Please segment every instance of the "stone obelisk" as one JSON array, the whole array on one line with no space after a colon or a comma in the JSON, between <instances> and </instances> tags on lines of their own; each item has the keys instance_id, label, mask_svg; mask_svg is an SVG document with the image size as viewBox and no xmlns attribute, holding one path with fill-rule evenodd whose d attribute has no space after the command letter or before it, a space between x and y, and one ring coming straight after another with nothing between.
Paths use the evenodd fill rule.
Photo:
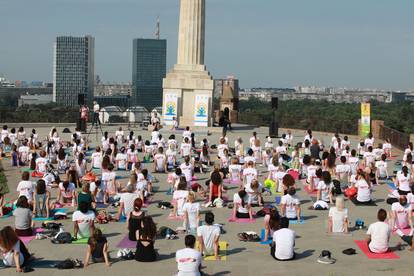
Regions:
<instances>
[{"instance_id":1,"label":"stone obelisk","mask_svg":"<svg viewBox=\"0 0 414 276\"><path fill-rule=\"evenodd\" d=\"M191 126L211 126L212 122L212 97L214 84L211 75L206 69L204 62L205 32L205 0L180 0L180 13L177 63L163 81L163 121L165 125L172 125L174 117L179 122L180 127Z\"/></svg>"}]
</instances>

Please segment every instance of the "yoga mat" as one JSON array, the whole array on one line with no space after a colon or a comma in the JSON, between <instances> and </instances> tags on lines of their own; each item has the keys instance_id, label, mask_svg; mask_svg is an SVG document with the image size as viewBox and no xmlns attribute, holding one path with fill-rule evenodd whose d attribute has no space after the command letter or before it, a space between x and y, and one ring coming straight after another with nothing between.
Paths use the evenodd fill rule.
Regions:
<instances>
[{"instance_id":1,"label":"yoga mat","mask_svg":"<svg viewBox=\"0 0 414 276\"><path fill-rule=\"evenodd\" d=\"M232 218L232 215L230 215L229 219L228 217L228 222L241 223L255 223L256 221L256 220L254 217L252 220L248 218Z\"/></svg>"},{"instance_id":2,"label":"yoga mat","mask_svg":"<svg viewBox=\"0 0 414 276\"><path fill-rule=\"evenodd\" d=\"M81 238L83 239L72 240L72 244L81 245L87 244L88 243L88 239L90 238Z\"/></svg>"},{"instance_id":3,"label":"yoga mat","mask_svg":"<svg viewBox=\"0 0 414 276\"><path fill-rule=\"evenodd\" d=\"M369 251L368 245L366 240L356 240L354 241L364 254L370 259L399 259L400 257L393 252L379 253L373 253Z\"/></svg>"},{"instance_id":4,"label":"yoga mat","mask_svg":"<svg viewBox=\"0 0 414 276\"><path fill-rule=\"evenodd\" d=\"M289 170L288 173L290 175L296 180L299 180L299 173L297 171L293 170Z\"/></svg>"},{"instance_id":5,"label":"yoga mat","mask_svg":"<svg viewBox=\"0 0 414 276\"><path fill-rule=\"evenodd\" d=\"M126 249L131 249L136 248L136 245L137 243L138 242L129 240L128 233L118 244L116 247L121 249L128 248Z\"/></svg>"},{"instance_id":6,"label":"yoga mat","mask_svg":"<svg viewBox=\"0 0 414 276\"><path fill-rule=\"evenodd\" d=\"M265 236L265 229L263 229L261 230L261 234L260 238L261 238L260 244L264 245L268 245L272 243L272 238L273 237L269 236L267 241L263 241Z\"/></svg>"},{"instance_id":7,"label":"yoga mat","mask_svg":"<svg viewBox=\"0 0 414 276\"><path fill-rule=\"evenodd\" d=\"M327 236L334 237L349 237L353 236L353 234L349 232L347 233L333 232L331 233L326 233Z\"/></svg>"},{"instance_id":8,"label":"yoga mat","mask_svg":"<svg viewBox=\"0 0 414 276\"><path fill-rule=\"evenodd\" d=\"M391 181L387 181L389 182L386 182L389 188L393 190L397 190L397 188L393 182Z\"/></svg>"},{"instance_id":9,"label":"yoga mat","mask_svg":"<svg viewBox=\"0 0 414 276\"><path fill-rule=\"evenodd\" d=\"M58 212L62 212L67 214L67 209L65 208L59 208L52 210L51 213L52 216L50 217L36 217L32 219L35 221L51 221L55 220L53 216L54 216L54 214Z\"/></svg>"},{"instance_id":10,"label":"yoga mat","mask_svg":"<svg viewBox=\"0 0 414 276\"><path fill-rule=\"evenodd\" d=\"M241 180L234 180L227 178L229 179L224 179L223 182L228 185L240 185L242 183Z\"/></svg>"},{"instance_id":11,"label":"yoga mat","mask_svg":"<svg viewBox=\"0 0 414 276\"><path fill-rule=\"evenodd\" d=\"M220 261L226 261L227 259L227 249L228 243L225 241L219 241L219 255ZM206 261L216 261L215 256L214 258L214 254L213 256L204 256L204 258L202 258ZM196 248L199 248L199 244L197 240L196 244Z\"/></svg>"},{"instance_id":12,"label":"yoga mat","mask_svg":"<svg viewBox=\"0 0 414 276\"><path fill-rule=\"evenodd\" d=\"M289 224L297 225L297 224L305 224L306 221L305 220L302 216L300 222L300 223L297 222L299 221L295 220L289 220Z\"/></svg>"},{"instance_id":13,"label":"yoga mat","mask_svg":"<svg viewBox=\"0 0 414 276\"><path fill-rule=\"evenodd\" d=\"M4 215L1 217L0 216L0 221L2 219L6 219L12 216L13 215L13 211L9 212L8 214Z\"/></svg>"},{"instance_id":14,"label":"yoga mat","mask_svg":"<svg viewBox=\"0 0 414 276\"><path fill-rule=\"evenodd\" d=\"M19 237L20 240L27 246L30 242L36 238L36 234L44 232L42 228L36 228L34 231L34 235L25 237Z\"/></svg>"},{"instance_id":15,"label":"yoga mat","mask_svg":"<svg viewBox=\"0 0 414 276\"><path fill-rule=\"evenodd\" d=\"M123 223L127 221L127 217L125 216L121 216L118 222Z\"/></svg>"},{"instance_id":16,"label":"yoga mat","mask_svg":"<svg viewBox=\"0 0 414 276\"><path fill-rule=\"evenodd\" d=\"M309 187L310 186L305 185L304 188L305 191L310 195L317 195L317 190L315 190L311 191Z\"/></svg>"},{"instance_id":17,"label":"yoga mat","mask_svg":"<svg viewBox=\"0 0 414 276\"><path fill-rule=\"evenodd\" d=\"M184 220L184 217L183 216L179 216L169 215L167 219L169 220L182 221Z\"/></svg>"},{"instance_id":18,"label":"yoga mat","mask_svg":"<svg viewBox=\"0 0 414 276\"><path fill-rule=\"evenodd\" d=\"M22 168L21 171L22 172L32 172L35 170L30 169L30 167L26 168Z\"/></svg>"},{"instance_id":19,"label":"yoga mat","mask_svg":"<svg viewBox=\"0 0 414 276\"><path fill-rule=\"evenodd\" d=\"M356 198L354 198L350 200L355 206L377 206L377 205L372 199L371 203L367 204L364 204L356 203Z\"/></svg>"},{"instance_id":20,"label":"yoga mat","mask_svg":"<svg viewBox=\"0 0 414 276\"><path fill-rule=\"evenodd\" d=\"M96 205L97 210L98 209L106 209L109 205L110 204L98 203Z\"/></svg>"},{"instance_id":21,"label":"yoga mat","mask_svg":"<svg viewBox=\"0 0 414 276\"><path fill-rule=\"evenodd\" d=\"M404 229L400 229L404 234L405 235L409 236L408 235L410 234L411 230L411 228L406 228ZM392 232L394 235L397 235L396 230Z\"/></svg>"}]
</instances>

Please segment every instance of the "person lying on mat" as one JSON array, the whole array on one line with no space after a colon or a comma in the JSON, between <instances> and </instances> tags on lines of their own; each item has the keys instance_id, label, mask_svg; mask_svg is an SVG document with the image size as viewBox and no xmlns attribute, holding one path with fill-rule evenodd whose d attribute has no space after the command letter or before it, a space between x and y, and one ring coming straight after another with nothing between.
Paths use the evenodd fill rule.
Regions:
<instances>
[{"instance_id":1,"label":"person lying on mat","mask_svg":"<svg viewBox=\"0 0 414 276\"><path fill-rule=\"evenodd\" d=\"M371 192L371 184L369 180L369 176L361 169L357 170L356 183L352 186L357 188L357 196L351 200L356 204L360 204L362 205L366 204L370 204L372 203Z\"/></svg>"},{"instance_id":2,"label":"person lying on mat","mask_svg":"<svg viewBox=\"0 0 414 276\"><path fill-rule=\"evenodd\" d=\"M252 210L250 202L250 199L246 191L244 189L239 191L239 192L234 194L233 199L233 205L234 203L232 219L241 218L247 218L252 220L253 218Z\"/></svg>"},{"instance_id":3,"label":"person lying on mat","mask_svg":"<svg viewBox=\"0 0 414 276\"><path fill-rule=\"evenodd\" d=\"M380 209L377 215L378 221L370 225L367 232L367 241L369 250L374 253L386 253L389 249L389 242L391 234L391 227L385 221L387 217L387 213L384 209Z\"/></svg>"},{"instance_id":4,"label":"person lying on mat","mask_svg":"<svg viewBox=\"0 0 414 276\"><path fill-rule=\"evenodd\" d=\"M298 197L296 195L296 189L293 187L289 187L289 188L286 195L282 196L281 201L281 216L284 217L288 218L290 220L297 220L300 224L301 214L300 201Z\"/></svg>"},{"instance_id":5,"label":"person lying on mat","mask_svg":"<svg viewBox=\"0 0 414 276\"><path fill-rule=\"evenodd\" d=\"M412 205L408 203L407 198L405 195L401 195L398 202L393 203L391 207L391 227L394 231L398 229L402 230L405 229L410 228L412 232L413 228L412 209Z\"/></svg>"},{"instance_id":6,"label":"person lying on mat","mask_svg":"<svg viewBox=\"0 0 414 276\"><path fill-rule=\"evenodd\" d=\"M94 263L100 263L105 262L105 264L108 268L111 264L110 263L108 249L108 241L103 235L100 229L96 228L93 233L93 234L88 240L88 244L87 251L84 263L84 268L86 268L89 264L90 258L92 257L93 264Z\"/></svg>"},{"instance_id":7,"label":"person lying on mat","mask_svg":"<svg viewBox=\"0 0 414 276\"><path fill-rule=\"evenodd\" d=\"M273 258L279 261L287 261L295 259L295 251L294 253L295 241L296 235L294 231L288 228L289 224L289 218L281 217L279 223L280 225L280 229L277 229L278 224L276 223L271 225L273 232L274 230L273 237L273 241L270 247L271 248L270 253Z\"/></svg>"},{"instance_id":8,"label":"person lying on mat","mask_svg":"<svg viewBox=\"0 0 414 276\"><path fill-rule=\"evenodd\" d=\"M213 225L214 221L214 214L208 211L205 215L205 225L198 227L197 232L198 239L199 243L199 251L205 256L209 256L214 255L216 260L219 260L219 249L220 227Z\"/></svg>"},{"instance_id":9,"label":"person lying on mat","mask_svg":"<svg viewBox=\"0 0 414 276\"><path fill-rule=\"evenodd\" d=\"M200 276L201 267L202 261L202 257L200 252L194 249L195 248L196 238L192 235L186 235L185 238L185 243L186 249L181 249L176 252L176 258L178 273L176 276L184 276L188 275L195 276Z\"/></svg>"},{"instance_id":10,"label":"person lying on mat","mask_svg":"<svg viewBox=\"0 0 414 276\"><path fill-rule=\"evenodd\" d=\"M329 209L328 222L328 233L348 233L348 209L344 207L344 199L342 196L338 196L337 198L336 196L336 203L335 201L336 206Z\"/></svg>"},{"instance_id":11,"label":"person lying on mat","mask_svg":"<svg viewBox=\"0 0 414 276\"><path fill-rule=\"evenodd\" d=\"M86 202L81 202L79 205L79 210L74 212L72 218L73 223L74 221L74 233L73 237L75 240L84 238L88 238L93 233L95 228L94 224L95 214L94 212L89 210L88 207L88 203Z\"/></svg>"}]
</instances>

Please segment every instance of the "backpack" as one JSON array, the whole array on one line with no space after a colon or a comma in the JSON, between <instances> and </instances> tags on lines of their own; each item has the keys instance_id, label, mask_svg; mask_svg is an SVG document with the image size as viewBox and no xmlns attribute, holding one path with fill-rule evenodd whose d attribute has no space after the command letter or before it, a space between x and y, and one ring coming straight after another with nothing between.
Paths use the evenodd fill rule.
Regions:
<instances>
[{"instance_id":1,"label":"backpack","mask_svg":"<svg viewBox=\"0 0 414 276\"><path fill-rule=\"evenodd\" d=\"M72 269L76 267L81 267L82 265L82 263L78 260L66 259L63 261L59 262L56 266L56 268L61 269Z\"/></svg>"},{"instance_id":2,"label":"backpack","mask_svg":"<svg viewBox=\"0 0 414 276\"><path fill-rule=\"evenodd\" d=\"M51 240L52 243L57 244L65 244L72 243L72 237L70 233L68 232L60 232L56 237Z\"/></svg>"},{"instance_id":3,"label":"backpack","mask_svg":"<svg viewBox=\"0 0 414 276\"><path fill-rule=\"evenodd\" d=\"M344 193L345 195L346 196L350 199L355 197L356 196L358 191L356 187L353 187L346 189Z\"/></svg>"},{"instance_id":4,"label":"backpack","mask_svg":"<svg viewBox=\"0 0 414 276\"><path fill-rule=\"evenodd\" d=\"M43 222L42 224L42 228L48 230L59 230L62 225L61 223L49 222Z\"/></svg>"}]
</instances>

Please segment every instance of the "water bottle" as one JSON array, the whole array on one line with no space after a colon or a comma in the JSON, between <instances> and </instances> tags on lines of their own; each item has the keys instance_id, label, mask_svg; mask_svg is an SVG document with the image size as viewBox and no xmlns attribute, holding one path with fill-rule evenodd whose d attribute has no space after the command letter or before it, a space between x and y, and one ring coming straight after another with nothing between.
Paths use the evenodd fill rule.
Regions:
<instances>
[{"instance_id":1,"label":"water bottle","mask_svg":"<svg viewBox=\"0 0 414 276\"><path fill-rule=\"evenodd\" d=\"M171 236L170 229L167 229L166 232L166 239L170 239Z\"/></svg>"}]
</instances>

